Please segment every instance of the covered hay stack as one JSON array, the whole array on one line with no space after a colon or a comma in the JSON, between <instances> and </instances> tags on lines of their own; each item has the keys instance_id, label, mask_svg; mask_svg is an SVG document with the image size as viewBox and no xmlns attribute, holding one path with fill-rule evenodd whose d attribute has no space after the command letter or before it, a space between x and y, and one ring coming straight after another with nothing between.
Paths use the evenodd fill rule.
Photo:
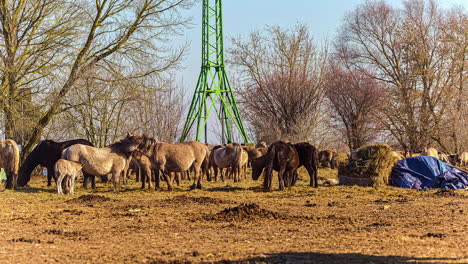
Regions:
<instances>
[{"instance_id":1,"label":"covered hay stack","mask_svg":"<svg viewBox=\"0 0 468 264\"><path fill-rule=\"evenodd\" d=\"M347 166L340 167L338 171L341 185L348 185L371 186L376 187L389 184L390 175L393 167L399 159L392 154L393 149L389 146L384 144L377 144L375 145L369 145L358 150L356 154L356 159L351 161Z\"/></svg>"}]
</instances>

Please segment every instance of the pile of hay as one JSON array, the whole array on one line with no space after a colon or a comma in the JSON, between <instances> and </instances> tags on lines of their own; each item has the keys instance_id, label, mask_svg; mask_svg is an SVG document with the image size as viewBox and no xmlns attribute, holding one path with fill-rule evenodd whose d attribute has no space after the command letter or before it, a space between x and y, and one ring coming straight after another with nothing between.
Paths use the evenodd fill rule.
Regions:
<instances>
[{"instance_id":1,"label":"pile of hay","mask_svg":"<svg viewBox=\"0 0 468 264\"><path fill-rule=\"evenodd\" d=\"M362 148L357 151L355 160L350 161L348 165L339 168L338 172L340 179L340 184L345 185L350 185L371 186L375 187L390 184L390 175L395 164L399 159L392 154L393 149L389 146L384 144L377 144L375 145L370 145Z\"/></svg>"},{"instance_id":2,"label":"pile of hay","mask_svg":"<svg viewBox=\"0 0 468 264\"><path fill-rule=\"evenodd\" d=\"M333 159L335 164L337 167L341 167L345 166L349 164L349 155L347 153L341 152L337 152L339 153L334 153Z\"/></svg>"}]
</instances>

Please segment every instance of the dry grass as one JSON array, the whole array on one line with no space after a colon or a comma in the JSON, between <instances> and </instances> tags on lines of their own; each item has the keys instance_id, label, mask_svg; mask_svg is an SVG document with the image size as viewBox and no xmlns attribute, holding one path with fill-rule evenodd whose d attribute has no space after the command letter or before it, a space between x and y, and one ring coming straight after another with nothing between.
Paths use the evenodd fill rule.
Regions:
<instances>
[{"instance_id":1,"label":"dry grass","mask_svg":"<svg viewBox=\"0 0 468 264\"><path fill-rule=\"evenodd\" d=\"M432 191L417 191L387 187L376 189L368 187L346 186L321 187L314 189L307 186L308 178L301 168L298 186L282 192L262 193L260 183L249 179L239 183L205 183L203 190L188 191L189 181L173 192L138 190L139 184L132 182L118 193L112 192L112 184L98 184L97 191L85 190L79 187L75 190L76 196L59 196L53 188L46 187L46 178L33 178L30 187L15 191L0 191L0 197L4 204L0 209L0 239L1 263L287 263L464 263L468 262L465 246L467 242L467 194L463 191L447 193ZM336 170L326 169L319 172L320 179L337 178Z\"/></svg>"}]
</instances>

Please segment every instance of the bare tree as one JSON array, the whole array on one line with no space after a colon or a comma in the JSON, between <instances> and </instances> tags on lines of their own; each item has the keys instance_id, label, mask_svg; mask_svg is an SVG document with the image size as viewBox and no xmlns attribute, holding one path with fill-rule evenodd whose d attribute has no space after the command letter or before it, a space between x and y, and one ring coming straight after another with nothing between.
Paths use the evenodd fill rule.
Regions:
<instances>
[{"instance_id":1,"label":"bare tree","mask_svg":"<svg viewBox=\"0 0 468 264\"><path fill-rule=\"evenodd\" d=\"M248 40L244 41L240 38L232 39L233 47L230 51L232 57L230 61L239 70L241 77L240 102L243 108L243 115L248 124L252 127L257 140L270 142L282 139L295 141L311 139L318 122L325 93L324 87L326 68L327 50L325 46L321 48L316 45L305 25L298 25L293 29L283 29L277 26L265 28L264 33L256 32L251 33Z\"/></svg>"},{"instance_id":2,"label":"bare tree","mask_svg":"<svg viewBox=\"0 0 468 264\"><path fill-rule=\"evenodd\" d=\"M385 92L381 84L373 78L358 70L349 70L335 64L331 69L328 76L327 87L327 97L331 106L331 116L335 121L337 129L341 132L346 143L352 151L376 139L379 132L377 128L377 119L384 105Z\"/></svg>"},{"instance_id":3,"label":"bare tree","mask_svg":"<svg viewBox=\"0 0 468 264\"><path fill-rule=\"evenodd\" d=\"M16 0L14 1L0 1L0 66L1 90L0 99L4 116L5 130L5 137L15 139L20 145L30 135L30 127L38 120L42 104L34 100L36 93L48 93L48 87L51 73L62 66L67 56L66 52L72 39L81 24L80 11L72 1L38 0Z\"/></svg>"},{"instance_id":4,"label":"bare tree","mask_svg":"<svg viewBox=\"0 0 468 264\"><path fill-rule=\"evenodd\" d=\"M181 57L182 51L175 51L173 47L164 47L168 36L175 34L186 24L187 20L180 15L179 10L190 6L193 1L185 0L99 0L91 2L77 2L80 6L83 15L80 20L83 24L80 31L74 35L69 44L73 52L68 54L66 67L61 68L61 76L66 76L61 83L55 84L58 88L40 117L31 130L30 136L24 146L25 153L29 152L34 145L40 138L45 127L49 124L56 114L62 110L64 98L76 85L79 80L92 70L99 68L109 72L123 74L122 78L136 78L163 71L173 66ZM154 58L150 67L140 67L147 66L149 56Z\"/></svg>"},{"instance_id":5,"label":"bare tree","mask_svg":"<svg viewBox=\"0 0 468 264\"><path fill-rule=\"evenodd\" d=\"M417 151L430 144L444 125L448 117L447 113L448 106L453 102L456 88L453 81L458 77L455 65L459 65L459 57L455 61L451 55L454 51L456 45L444 37L444 28L446 12L438 7L433 0L409 0L404 2L402 10L391 6L382 1L369 1L359 6L353 11L346 15L344 24L340 32L338 50L352 62L355 68L366 71L376 79L387 83L389 99L384 112L386 117L383 123L388 131L395 137L405 150ZM438 142L443 149L447 148L444 143Z\"/></svg>"}]
</instances>

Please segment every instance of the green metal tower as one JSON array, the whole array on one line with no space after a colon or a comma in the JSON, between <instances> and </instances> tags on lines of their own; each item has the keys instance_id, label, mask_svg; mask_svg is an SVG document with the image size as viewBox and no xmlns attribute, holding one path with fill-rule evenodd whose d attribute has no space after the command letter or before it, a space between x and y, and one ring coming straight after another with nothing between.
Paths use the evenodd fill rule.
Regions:
<instances>
[{"instance_id":1,"label":"green metal tower","mask_svg":"<svg viewBox=\"0 0 468 264\"><path fill-rule=\"evenodd\" d=\"M248 140L232 89L225 70L224 57L222 10L222 0L203 0L202 27L202 63L201 70L191 104L184 127L180 141L184 142L193 126L196 125L196 131L195 140L200 141L203 133L205 136L205 142L207 142L207 129L208 119L213 108L221 124L221 128L223 137L223 143L228 142L232 142L232 125L233 123L246 143Z\"/></svg>"}]
</instances>

